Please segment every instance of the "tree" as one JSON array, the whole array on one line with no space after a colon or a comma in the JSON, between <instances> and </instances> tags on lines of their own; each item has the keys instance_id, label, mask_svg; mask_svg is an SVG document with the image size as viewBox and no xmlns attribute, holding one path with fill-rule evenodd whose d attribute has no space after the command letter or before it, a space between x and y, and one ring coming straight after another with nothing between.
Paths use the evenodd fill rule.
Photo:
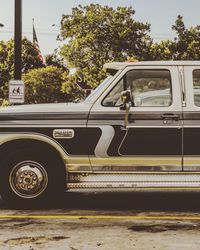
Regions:
<instances>
[{"instance_id":1,"label":"tree","mask_svg":"<svg viewBox=\"0 0 200 250\"><path fill-rule=\"evenodd\" d=\"M14 74L14 52L13 41L11 40L7 41L9 42L0 41L0 86L2 86L9 81Z\"/></svg>"},{"instance_id":2,"label":"tree","mask_svg":"<svg viewBox=\"0 0 200 250\"><path fill-rule=\"evenodd\" d=\"M8 96L8 81L14 78L14 40L12 39L8 41L7 42L1 41L0 42L0 97L3 98L7 98ZM25 73L30 69L38 68L44 66L40 60L38 56L38 51L32 43L31 41L30 41L26 38L24 38L22 42L22 72Z\"/></svg>"},{"instance_id":3,"label":"tree","mask_svg":"<svg viewBox=\"0 0 200 250\"><path fill-rule=\"evenodd\" d=\"M59 51L60 50L56 49L53 54L46 55L45 57L46 65L49 66L55 66L62 69L64 71L69 72L68 67L67 69L66 61L65 63L64 58L60 56Z\"/></svg>"},{"instance_id":4,"label":"tree","mask_svg":"<svg viewBox=\"0 0 200 250\"><path fill-rule=\"evenodd\" d=\"M159 43L153 43L150 50L151 57L150 60L172 60L173 58L174 42L169 40L165 40L167 41L162 41Z\"/></svg>"},{"instance_id":5,"label":"tree","mask_svg":"<svg viewBox=\"0 0 200 250\"><path fill-rule=\"evenodd\" d=\"M200 60L200 26L192 27L191 27L187 29L183 21L183 17L179 15L176 20L174 25L172 26L172 30L176 31L177 36L172 41L168 40L166 41L162 41L159 43L153 43L150 50L151 60Z\"/></svg>"},{"instance_id":6,"label":"tree","mask_svg":"<svg viewBox=\"0 0 200 250\"><path fill-rule=\"evenodd\" d=\"M77 69L75 76L69 78L67 82L68 87L74 84L74 79L78 76L84 76L88 84L95 88L99 83L107 74L102 70L104 63L112 61L123 61L127 59L127 56L135 56L144 59L148 58L149 48L151 44L151 40L148 34L151 25L135 21L132 17L135 12L132 8L120 7L116 9L106 6L102 6L98 4L92 4L84 7L80 5L77 7L72 9L72 15L63 15L61 22L61 30L60 39L66 40L66 44L61 48L61 53L68 63L70 67Z\"/></svg>"},{"instance_id":7,"label":"tree","mask_svg":"<svg viewBox=\"0 0 200 250\"><path fill-rule=\"evenodd\" d=\"M69 101L71 100L69 95L65 94L61 91L62 85L65 82L62 69L58 68L54 66L48 66L44 68L34 69L30 70L29 72L23 75L23 79L25 83L26 95L26 103L43 103L64 102Z\"/></svg>"},{"instance_id":8,"label":"tree","mask_svg":"<svg viewBox=\"0 0 200 250\"><path fill-rule=\"evenodd\" d=\"M26 73L28 70L38 68L44 67L44 65L40 58L39 57L39 52L38 50L32 42L26 38L25 37L22 41L22 73Z\"/></svg>"},{"instance_id":9,"label":"tree","mask_svg":"<svg viewBox=\"0 0 200 250\"><path fill-rule=\"evenodd\" d=\"M175 23L172 28L177 34L177 36L174 41L174 46L173 50L174 54L174 58L178 60L199 60L200 58L200 26L186 28L183 21L183 17L179 15Z\"/></svg>"}]
</instances>

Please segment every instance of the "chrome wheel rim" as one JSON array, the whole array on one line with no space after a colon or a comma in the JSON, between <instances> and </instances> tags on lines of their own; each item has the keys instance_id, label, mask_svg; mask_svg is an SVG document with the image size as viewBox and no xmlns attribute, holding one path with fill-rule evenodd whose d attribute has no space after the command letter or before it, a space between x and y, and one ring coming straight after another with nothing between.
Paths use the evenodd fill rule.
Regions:
<instances>
[{"instance_id":1,"label":"chrome wheel rim","mask_svg":"<svg viewBox=\"0 0 200 250\"><path fill-rule=\"evenodd\" d=\"M23 198L34 198L39 196L43 193L46 188L48 184L48 177L47 173L45 169L42 165L37 162L33 161L23 161L14 166L10 174L9 179L10 185L13 191L19 196Z\"/></svg>"}]
</instances>

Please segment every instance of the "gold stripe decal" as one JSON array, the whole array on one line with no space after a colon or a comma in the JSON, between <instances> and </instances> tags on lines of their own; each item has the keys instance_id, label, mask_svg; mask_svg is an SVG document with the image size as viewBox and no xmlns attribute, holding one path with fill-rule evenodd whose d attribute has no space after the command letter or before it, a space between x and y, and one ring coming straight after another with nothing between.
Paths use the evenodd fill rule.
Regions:
<instances>
[{"instance_id":1,"label":"gold stripe decal","mask_svg":"<svg viewBox=\"0 0 200 250\"><path fill-rule=\"evenodd\" d=\"M190 221L196 220L200 220L200 216L147 216L139 216L135 215L131 216L132 215L126 216L127 215L122 216L118 215L95 215L97 216L89 215L0 215L0 219L70 219L74 220L75 219L105 219L105 220L109 219L118 220L124 219L141 220L145 220L143 219L150 220L192 220Z\"/></svg>"}]
</instances>

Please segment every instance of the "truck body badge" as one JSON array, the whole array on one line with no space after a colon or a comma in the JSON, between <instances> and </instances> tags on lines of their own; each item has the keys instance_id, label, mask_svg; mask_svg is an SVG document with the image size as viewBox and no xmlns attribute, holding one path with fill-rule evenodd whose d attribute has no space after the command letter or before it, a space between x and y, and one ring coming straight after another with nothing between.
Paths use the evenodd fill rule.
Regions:
<instances>
[{"instance_id":1,"label":"truck body badge","mask_svg":"<svg viewBox=\"0 0 200 250\"><path fill-rule=\"evenodd\" d=\"M74 138L74 130L72 129L57 129L53 130L53 137L56 139L70 139Z\"/></svg>"}]
</instances>

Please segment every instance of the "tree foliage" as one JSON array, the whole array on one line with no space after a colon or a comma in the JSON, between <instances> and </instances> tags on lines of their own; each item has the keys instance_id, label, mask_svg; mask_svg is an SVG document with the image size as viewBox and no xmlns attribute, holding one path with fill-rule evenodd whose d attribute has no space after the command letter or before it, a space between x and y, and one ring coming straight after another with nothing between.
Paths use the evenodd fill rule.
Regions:
<instances>
[{"instance_id":1,"label":"tree foliage","mask_svg":"<svg viewBox=\"0 0 200 250\"><path fill-rule=\"evenodd\" d=\"M61 91L62 85L64 83L63 70L54 66L48 66L44 68L34 69L30 70L28 73L24 74L23 79L25 83L26 97L26 103L46 103L61 102L65 102L71 100L69 96Z\"/></svg>"},{"instance_id":2,"label":"tree foliage","mask_svg":"<svg viewBox=\"0 0 200 250\"><path fill-rule=\"evenodd\" d=\"M174 42L169 40L165 40L167 41L162 41L159 43L153 43L150 49L150 52L151 56L150 60L172 60L173 58Z\"/></svg>"},{"instance_id":3,"label":"tree foliage","mask_svg":"<svg viewBox=\"0 0 200 250\"><path fill-rule=\"evenodd\" d=\"M145 59L148 55L151 40L148 34L150 28L149 24L145 24L134 20L133 16L135 12L132 8L120 7L116 9L106 6L102 6L98 4L93 4L84 7L80 5L77 7L72 9L72 15L63 15L61 22L61 31L60 38L66 40L66 44L62 47L61 53L68 62L70 67L76 67L77 71L76 75L80 75L84 76L88 84L93 87L97 86L102 79L107 74L102 69L104 63L111 61L122 61L126 60L127 56L136 56Z\"/></svg>"},{"instance_id":4,"label":"tree foliage","mask_svg":"<svg viewBox=\"0 0 200 250\"><path fill-rule=\"evenodd\" d=\"M200 26L186 28L183 21L183 17L179 15L175 23L172 28L177 34L177 36L174 41L174 47L173 49L174 59L179 60L199 60L200 58Z\"/></svg>"},{"instance_id":5,"label":"tree foliage","mask_svg":"<svg viewBox=\"0 0 200 250\"><path fill-rule=\"evenodd\" d=\"M54 66L61 69L66 72L69 72L69 70L65 61L63 57L61 55L60 57L59 50L55 50L54 53L46 55L45 57L46 65L49 66Z\"/></svg>"},{"instance_id":6,"label":"tree foliage","mask_svg":"<svg viewBox=\"0 0 200 250\"><path fill-rule=\"evenodd\" d=\"M80 90L75 83L78 77L82 77L92 88L96 87L107 75L103 68L104 63L115 61L125 61L129 58L144 60L200 60L200 26L186 28L182 16L178 16L172 29L175 33L175 38L171 40L165 40L155 44L149 34L150 26L148 23L144 23L134 20L135 11L130 7L118 7L114 9L110 7L97 4L91 4L87 6L79 6L72 9L71 15L63 15L61 22L61 29L59 37L65 43L61 49L56 49L54 53L46 56L46 65L43 65L38 56L38 51L32 43L32 42L25 38L23 39L22 70L27 87L27 103L35 103L68 101L82 99L85 92ZM12 39L6 42L0 40L0 97L6 99L8 96L8 81L14 77L14 43ZM75 73L68 69L76 69Z\"/></svg>"},{"instance_id":7,"label":"tree foliage","mask_svg":"<svg viewBox=\"0 0 200 250\"><path fill-rule=\"evenodd\" d=\"M200 26L186 28L183 19L183 17L179 15L176 20L174 25L172 26L172 30L176 32L176 37L171 42L170 40L164 41L159 42L161 43L156 43L152 44L150 53L151 55L151 60L200 60Z\"/></svg>"},{"instance_id":8,"label":"tree foliage","mask_svg":"<svg viewBox=\"0 0 200 250\"><path fill-rule=\"evenodd\" d=\"M8 81L14 78L14 40L12 39L8 41L7 42L1 41L0 42L0 97L3 98L7 98L8 96ZM26 73L30 69L43 67L43 65L38 56L38 51L32 43L31 41L30 41L26 38L24 38L22 42L22 73Z\"/></svg>"}]
</instances>

